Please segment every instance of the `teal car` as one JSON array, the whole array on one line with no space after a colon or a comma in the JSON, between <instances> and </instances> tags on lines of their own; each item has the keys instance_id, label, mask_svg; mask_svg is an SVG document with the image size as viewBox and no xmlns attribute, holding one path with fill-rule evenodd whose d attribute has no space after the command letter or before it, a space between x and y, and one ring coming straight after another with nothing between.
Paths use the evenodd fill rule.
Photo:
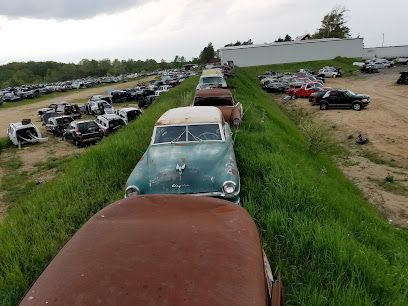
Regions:
<instances>
[{"instance_id":1,"label":"teal car","mask_svg":"<svg viewBox=\"0 0 408 306\"><path fill-rule=\"evenodd\" d=\"M229 124L224 121L222 112L218 108L211 106L196 106L194 107L184 107L172 109L163 114L156 123L154 129L150 145L145 153L132 172L127 181L126 186L125 197L147 194L186 194L198 196L206 196L226 199L235 203L239 204L240 179L233 147L232 133Z\"/></svg>"}]
</instances>

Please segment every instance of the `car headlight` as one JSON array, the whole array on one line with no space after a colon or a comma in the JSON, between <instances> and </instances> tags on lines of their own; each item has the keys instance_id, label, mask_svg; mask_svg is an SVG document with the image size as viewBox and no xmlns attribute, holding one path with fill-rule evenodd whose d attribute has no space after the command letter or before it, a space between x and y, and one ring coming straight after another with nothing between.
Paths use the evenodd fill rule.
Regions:
<instances>
[{"instance_id":1,"label":"car headlight","mask_svg":"<svg viewBox=\"0 0 408 306\"><path fill-rule=\"evenodd\" d=\"M362 102L368 102L368 99L362 99Z\"/></svg>"},{"instance_id":2,"label":"car headlight","mask_svg":"<svg viewBox=\"0 0 408 306\"><path fill-rule=\"evenodd\" d=\"M227 195L225 196L233 195L236 189L236 184L234 182L230 181L226 181L227 182L224 182L223 187L224 193Z\"/></svg>"},{"instance_id":3,"label":"car headlight","mask_svg":"<svg viewBox=\"0 0 408 306\"><path fill-rule=\"evenodd\" d=\"M125 198L127 198L141 194L140 193L140 191L138 187L134 186L130 186L126 188L125 194Z\"/></svg>"}]
</instances>

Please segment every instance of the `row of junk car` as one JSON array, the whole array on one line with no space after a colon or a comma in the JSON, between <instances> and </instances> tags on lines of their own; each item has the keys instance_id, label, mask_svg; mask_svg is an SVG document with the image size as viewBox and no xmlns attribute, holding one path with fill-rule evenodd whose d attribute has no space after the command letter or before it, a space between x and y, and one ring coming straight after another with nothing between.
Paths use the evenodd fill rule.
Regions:
<instances>
[{"instance_id":1,"label":"row of junk car","mask_svg":"<svg viewBox=\"0 0 408 306\"><path fill-rule=\"evenodd\" d=\"M318 74L307 69L301 69L295 73L285 73L270 71L258 76L264 90L269 93L285 93L284 101L293 100L299 98L308 98L312 105L318 105L322 111L332 108L338 108L351 109L359 111L368 106L371 101L370 96L363 94L357 94L347 89L331 88L325 86L325 78L331 78L342 77L342 73L341 68L326 66L319 70Z\"/></svg>"},{"instance_id":2,"label":"row of junk car","mask_svg":"<svg viewBox=\"0 0 408 306\"><path fill-rule=\"evenodd\" d=\"M284 305L283 286L280 277L274 278L268 259L263 250L259 232L253 220L244 208L239 204L240 180L234 152L232 130L239 127L243 119L242 105L236 101L232 90L228 86L224 75L225 66L203 70L191 106L171 109L164 113L155 123L150 144L130 175L126 183L125 198L104 208L90 219L59 252L49 264L22 300L20 305L149 305L188 305L203 306L214 305L237 306L260 305L278 306ZM227 70L231 76L231 64Z\"/></svg>"},{"instance_id":3,"label":"row of junk car","mask_svg":"<svg viewBox=\"0 0 408 306\"><path fill-rule=\"evenodd\" d=\"M163 93L180 84L192 74L185 72L178 72L176 73L168 73L162 76L160 81L154 80L149 81L148 84L140 84L135 87L122 90L111 90L105 95L95 95L90 97L87 103L81 105L64 102L55 103L51 104L46 107L38 109L37 113L41 122L45 127L47 132L57 137L61 137L65 140L71 142L79 147L89 144L96 143L106 136L125 126L130 122L136 119L143 113L143 109L147 108ZM8 128L7 133L10 140L14 145L18 146L40 142L45 142L49 139L42 135L39 128L29 119L24 119L20 122L11 123ZM115 108L114 105L119 103L134 103L134 105L129 107ZM84 119L85 115L88 119Z\"/></svg>"}]
</instances>

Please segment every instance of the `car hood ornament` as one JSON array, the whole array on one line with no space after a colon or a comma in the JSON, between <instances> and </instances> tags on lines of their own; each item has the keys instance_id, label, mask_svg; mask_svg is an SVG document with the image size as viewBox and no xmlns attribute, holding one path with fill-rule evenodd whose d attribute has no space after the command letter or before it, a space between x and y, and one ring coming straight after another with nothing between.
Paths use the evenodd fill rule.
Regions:
<instances>
[{"instance_id":1,"label":"car hood ornament","mask_svg":"<svg viewBox=\"0 0 408 306\"><path fill-rule=\"evenodd\" d=\"M178 164L176 166L176 170L180 171L179 172L179 175L181 175L183 171L186 167L185 163L182 163L182 165Z\"/></svg>"}]
</instances>

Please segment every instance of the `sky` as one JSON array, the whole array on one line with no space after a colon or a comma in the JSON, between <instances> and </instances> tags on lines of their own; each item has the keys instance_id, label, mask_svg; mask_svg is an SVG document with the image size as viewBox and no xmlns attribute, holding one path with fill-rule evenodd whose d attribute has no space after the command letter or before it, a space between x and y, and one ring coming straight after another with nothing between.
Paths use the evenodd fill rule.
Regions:
<instances>
[{"instance_id":1,"label":"sky","mask_svg":"<svg viewBox=\"0 0 408 306\"><path fill-rule=\"evenodd\" d=\"M346 17L352 36L364 37L364 43L366 47L382 46L384 32L384 46L401 45L408 45L408 31L405 25L408 8L408 0L390 0L385 3L378 4L370 0L345 0L341 2L329 0L254 0L250 1L236 0L108 0L0 0L0 64L16 61L37 61L50 60L62 62L79 62L82 58L95 59L105 58L173 60L175 55L184 56L188 59L198 56L204 46L211 41L216 49L230 42L252 40L255 44L272 42L280 36L284 37L287 33L294 37L307 33L313 33L320 25L323 16L336 6L345 6L348 10Z\"/></svg>"}]
</instances>

